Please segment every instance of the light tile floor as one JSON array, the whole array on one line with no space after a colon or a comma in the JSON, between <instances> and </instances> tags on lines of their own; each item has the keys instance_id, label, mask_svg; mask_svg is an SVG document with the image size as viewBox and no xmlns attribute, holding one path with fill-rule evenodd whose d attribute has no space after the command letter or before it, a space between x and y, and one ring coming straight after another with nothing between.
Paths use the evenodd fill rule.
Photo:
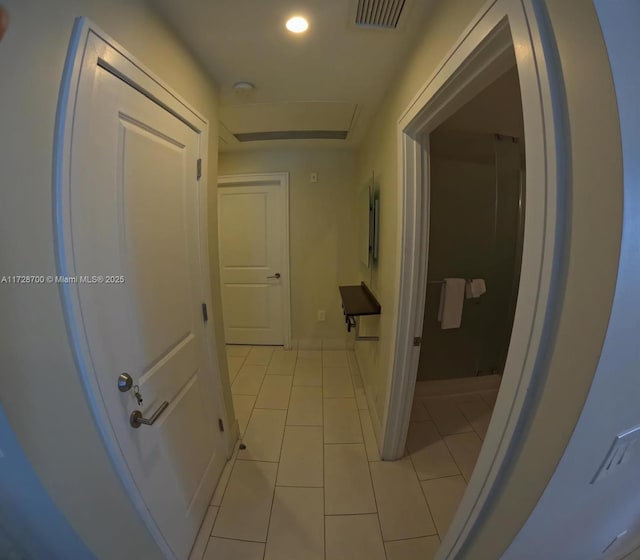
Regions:
<instances>
[{"instance_id":1,"label":"light tile floor","mask_svg":"<svg viewBox=\"0 0 640 560\"><path fill-rule=\"evenodd\" d=\"M430 397L417 395L414 401L405 459L394 462L380 461L362 380L352 351L286 350L270 347L228 346L229 372L235 409L246 450L237 450L225 467L191 555L191 560L342 560L432 560L464 493L488 427L497 391L484 391L463 395Z\"/></svg>"}]
</instances>

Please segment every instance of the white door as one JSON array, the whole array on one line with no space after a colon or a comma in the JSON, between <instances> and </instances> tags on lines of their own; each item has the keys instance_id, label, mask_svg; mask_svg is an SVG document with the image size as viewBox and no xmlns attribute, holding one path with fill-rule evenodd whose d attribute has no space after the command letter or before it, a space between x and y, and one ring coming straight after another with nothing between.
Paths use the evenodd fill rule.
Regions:
<instances>
[{"instance_id":1,"label":"white door","mask_svg":"<svg viewBox=\"0 0 640 560\"><path fill-rule=\"evenodd\" d=\"M167 110L104 68L97 66L81 83L74 115L70 157L69 213L73 261L77 275L103 276L103 282L76 284L80 320L71 326L72 332L83 331L97 383L95 398L103 401L110 426L132 479L162 538L178 559L187 558L225 460L222 438L218 428L218 384L208 349L202 304L205 300L202 271L199 225L199 185L197 170L200 147L200 135ZM121 393L116 383L121 372L131 376L144 401L138 403L133 390ZM153 425L132 426L129 419L135 410L148 420L159 413Z\"/></svg>"},{"instance_id":2,"label":"white door","mask_svg":"<svg viewBox=\"0 0 640 560\"><path fill-rule=\"evenodd\" d=\"M281 174L219 177L218 203L219 245L225 338L228 344L274 345L289 345L289 331L288 193L287 174Z\"/></svg>"}]
</instances>

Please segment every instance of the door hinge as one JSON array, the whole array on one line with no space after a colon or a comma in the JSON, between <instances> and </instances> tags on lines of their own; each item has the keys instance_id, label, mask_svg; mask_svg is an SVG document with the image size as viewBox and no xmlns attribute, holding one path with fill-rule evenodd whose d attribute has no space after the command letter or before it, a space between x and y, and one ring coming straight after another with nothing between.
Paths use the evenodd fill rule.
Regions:
<instances>
[{"instance_id":1,"label":"door hinge","mask_svg":"<svg viewBox=\"0 0 640 560\"><path fill-rule=\"evenodd\" d=\"M200 157L197 161L197 178L198 180L201 178L202 174L202 160Z\"/></svg>"},{"instance_id":2,"label":"door hinge","mask_svg":"<svg viewBox=\"0 0 640 560\"><path fill-rule=\"evenodd\" d=\"M220 417L218 420L219 431L224 432L224 423L222 419Z\"/></svg>"},{"instance_id":3,"label":"door hinge","mask_svg":"<svg viewBox=\"0 0 640 560\"><path fill-rule=\"evenodd\" d=\"M422 337L414 337L413 340L413 346L415 347L417 347L421 346L422 339L420 338Z\"/></svg>"},{"instance_id":4,"label":"door hinge","mask_svg":"<svg viewBox=\"0 0 640 560\"><path fill-rule=\"evenodd\" d=\"M202 311L203 321L206 322L208 321L208 314L207 307L206 303L202 303Z\"/></svg>"}]
</instances>

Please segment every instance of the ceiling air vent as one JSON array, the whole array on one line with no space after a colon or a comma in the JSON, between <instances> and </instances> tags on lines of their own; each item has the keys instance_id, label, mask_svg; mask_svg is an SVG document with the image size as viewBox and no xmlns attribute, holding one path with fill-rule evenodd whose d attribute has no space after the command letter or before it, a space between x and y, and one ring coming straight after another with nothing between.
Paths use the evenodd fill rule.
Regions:
<instances>
[{"instance_id":1,"label":"ceiling air vent","mask_svg":"<svg viewBox=\"0 0 640 560\"><path fill-rule=\"evenodd\" d=\"M395 29L397 26L405 4L405 0L358 0L356 15L356 25L359 26L372 28Z\"/></svg>"}]
</instances>

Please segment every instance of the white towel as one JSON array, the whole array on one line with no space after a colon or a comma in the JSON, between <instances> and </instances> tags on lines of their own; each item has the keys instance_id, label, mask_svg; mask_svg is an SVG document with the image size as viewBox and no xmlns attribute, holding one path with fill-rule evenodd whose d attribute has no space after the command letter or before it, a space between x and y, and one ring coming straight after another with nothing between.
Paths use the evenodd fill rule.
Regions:
<instances>
[{"instance_id":1,"label":"white towel","mask_svg":"<svg viewBox=\"0 0 640 560\"><path fill-rule=\"evenodd\" d=\"M486 284L484 279L471 279L466 282L466 298L469 299L474 298L478 298L486 292Z\"/></svg>"},{"instance_id":2,"label":"white towel","mask_svg":"<svg viewBox=\"0 0 640 560\"><path fill-rule=\"evenodd\" d=\"M442 330L447 329L460 328L461 322L465 292L465 279L459 278L445 278L441 288L440 305L438 316Z\"/></svg>"}]
</instances>

